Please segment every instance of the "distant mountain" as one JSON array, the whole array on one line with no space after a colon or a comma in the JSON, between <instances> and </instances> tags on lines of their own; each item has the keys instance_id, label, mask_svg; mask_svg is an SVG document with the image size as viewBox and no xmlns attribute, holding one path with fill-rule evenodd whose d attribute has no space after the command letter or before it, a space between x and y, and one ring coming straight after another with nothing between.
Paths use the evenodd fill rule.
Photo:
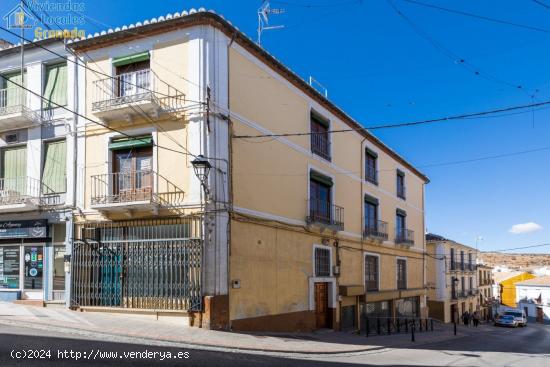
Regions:
<instances>
[{"instance_id":1,"label":"distant mountain","mask_svg":"<svg viewBox=\"0 0 550 367\"><path fill-rule=\"evenodd\" d=\"M478 258L484 262L485 264L493 267L498 266L505 266L511 269L526 270L546 266L550 266L550 254L520 254L516 253L510 254L490 252L482 252L478 254Z\"/></svg>"}]
</instances>

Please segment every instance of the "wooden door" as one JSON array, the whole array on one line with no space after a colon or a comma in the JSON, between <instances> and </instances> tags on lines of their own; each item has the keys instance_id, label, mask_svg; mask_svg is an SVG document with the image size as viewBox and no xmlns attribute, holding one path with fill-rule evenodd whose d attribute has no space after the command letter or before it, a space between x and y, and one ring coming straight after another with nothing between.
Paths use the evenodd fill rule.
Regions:
<instances>
[{"instance_id":1,"label":"wooden door","mask_svg":"<svg viewBox=\"0 0 550 367\"><path fill-rule=\"evenodd\" d=\"M543 316L543 309L542 307L538 307L536 308L537 312L536 319L538 323L544 323Z\"/></svg>"},{"instance_id":2,"label":"wooden door","mask_svg":"<svg viewBox=\"0 0 550 367\"><path fill-rule=\"evenodd\" d=\"M328 283L315 283L315 289L314 293L315 299L316 328L325 328L329 327L329 320L328 297Z\"/></svg>"}]
</instances>

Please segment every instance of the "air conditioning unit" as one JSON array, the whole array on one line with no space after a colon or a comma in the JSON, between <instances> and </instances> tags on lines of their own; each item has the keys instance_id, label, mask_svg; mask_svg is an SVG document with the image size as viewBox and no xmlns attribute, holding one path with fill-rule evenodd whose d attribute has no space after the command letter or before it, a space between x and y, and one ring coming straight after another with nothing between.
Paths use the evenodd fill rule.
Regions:
<instances>
[{"instance_id":1,"label":"air conditioning unit","mask_svg":"<svg viewBox=\"0 0 550 367\"><path fill-rule=\"evenodd\" d=\"M6 143L7 144L11 144L18 143L19 141L19 137L17 133L9 133L11 134L6 134L4 139Z\"/></svg>"}]
</instances>

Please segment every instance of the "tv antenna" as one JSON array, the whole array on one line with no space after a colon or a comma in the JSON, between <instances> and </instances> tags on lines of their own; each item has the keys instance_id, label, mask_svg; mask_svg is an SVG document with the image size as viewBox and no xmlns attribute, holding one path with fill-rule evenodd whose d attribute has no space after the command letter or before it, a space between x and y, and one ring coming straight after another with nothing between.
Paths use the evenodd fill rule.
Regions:
<instances>
[{"instance_id":1,"label":"tv antenna","mask_svg":"<svg viewBox=\"0 0 550 367\"><path fill-rule=\"evenodd\" d=\"M279 15L285 13L285 9L279 8L271 8L270 5L269 0L263 0L261 7L258 10L258 22L257 37L258 35L257 41L258 45L261 45L261 38L262 32L268 30L272 30L284 28L284 25L279 25L269 26L269 19L270 15Z\"/></svg>"}]
</instances>

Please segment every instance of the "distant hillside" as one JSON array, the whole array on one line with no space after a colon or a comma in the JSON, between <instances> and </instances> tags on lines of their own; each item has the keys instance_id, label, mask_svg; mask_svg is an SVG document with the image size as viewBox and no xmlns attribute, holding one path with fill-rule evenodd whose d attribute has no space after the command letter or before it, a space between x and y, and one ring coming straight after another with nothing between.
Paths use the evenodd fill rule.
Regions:
<instances>
[{"instance_id":1,"label":"distant hillside","mask_svg":"<svg viewBox=\"0 0 550 367\"><path fill-rule=\"evenodd\" d=\"M506 266L512 269L523 269L546 266L550 266L550 254L509 254L489 252L482 252L477 256L486 264L493 267L498 265L502 266Z\"/></svg>"}]
</instances>

